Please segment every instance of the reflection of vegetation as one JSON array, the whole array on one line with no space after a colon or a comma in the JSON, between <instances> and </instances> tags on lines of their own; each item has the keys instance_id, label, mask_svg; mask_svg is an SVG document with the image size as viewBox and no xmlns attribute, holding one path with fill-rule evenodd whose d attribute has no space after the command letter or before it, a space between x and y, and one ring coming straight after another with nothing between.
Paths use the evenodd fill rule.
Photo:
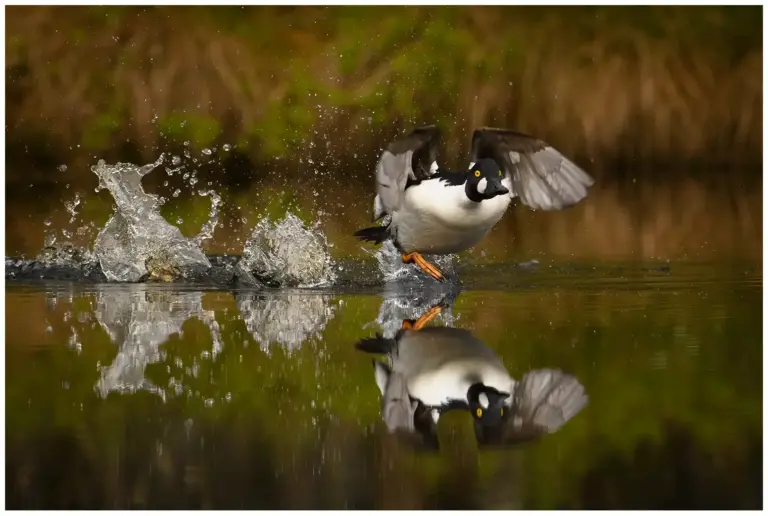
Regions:
<instances>
[{"instance_id":1,"label":"reflection of vegetation","mask_svg":"<svg viewBox=\"0 0 768 516\"><path fill-rule=\"evenodd\" d=\"M126 140L141 148L145 159L154 159L157 147L189 139L197 148L233 142L256 162L282 156L295 170L301 159L330 165L370 156L395 130L431 120L444 126L457 151L465 150L470 126L485 124L512 126L547 137L568 153L584 159L603 155L627 158L760 160L762 87L761 17L759 7L271 7L13 7L8 9L7 62L9 145L18 150L25 146L47 155L69 155L64 151L79 144L86 153L112 151L132 160Z\"/></svg>"},{"instance_id":2,"label":"reflection of vegetation","mask_svg":"<svg viewBox=\"0 0 768 516\"><path fill-rule=\"evenodd\" d=\"M597 185L582 204L561 212L534 212L522 206L513 206L490 235L473 250L463 254L465 259L478 262L490 261L583 259L596 260L658 259L696 261L719 259L759 259L762 255L762 189L736 186L725 176L721 180L704 183L692 179L665 186L638 185L624 189ZM332 247L334 258L365 257L361 249L374 250L352 236L353 232L369 223L373 194L369 185L350 184L343 187L320 183L307 189L277 180L263 182L248 188L219 189L224 204L213 239L204 242L204 251L211 253L226 252L240 254L256 223L266 216L275 221L291 211L307 223L319 222ZM46 218L54 221L50 228L75 230L82 223L68 224L69 216L58 201L53 196L45 208L25 200L9 200L8 213L21 213L25 216L7 217L6 251L11 257L19 254L36 255L43 246ZM147 191L161 191L169 200L160 210L168 221L179 226L185 236L195 236L208 216L210 198L190 195L186 186L178 198L170 197L176 186L155 188L149 187ZM82 221L94 221L98 227L102 227L112 209L107 193L85 195ZM74 237L74 242L90 248L96 231L85 237Z\"/></svg>"},{"instance_id":3,"label":"reflection of vegetation","mask_svg":"<svg viewBox=\"0 0 768 516\"><path fill-rule=\"evenodd\" d=\"M695 434L684 426L674 423L662 424L662 434L658 441L647 438L641 439L630 454L607 450L583 478L578 496L562 502L568 508L678 509L748 509L760 506L762 487L762 439L759 431L754 431L737 439L717 444L720 453L714 455L709 447L702 444ZM728 471L744 471L746 475L732 475ZM653 485L655 489L639 489L635 487ZM743 496L734 496L734 492L741 492Z\"/></svg>"},{"instance_id":4,"label":"reflection of vegetation","mask_svg":"<svg viewBox=\"0 0 768 516\"><path fill-rule=\"evenodd\" d=\"M515 378L535 367L559 367L577 376L590 394L590 406L556 434L528 447L496 453L473 451L462 438L462 425L454 427L456 451L437 457L415 455L384 437L379 412L379 397L368 358L354 351L354 342L376 330L362 327L376 318L379 298L340 296L339 314L327 324L322 340L312 339L290 352L274 345L268 355L251 339L229 293L206 293L204 308L216 311L225 346L215 363L202 357L211 347L209 328L195 319L185 322L183 337L172 337L162 347L167 356L146 368L147 379L159 387L183 376L184 394L163 401L149 392L99 399L92 389L100 375L96 365L108 366L117 351L93 321L90 295L74 296L74 311L62 297L52 312L45 309L42 295L8 291L6 307L8 498L10 505L84 506L157 506L340 507L345 504L356 507L559 507L756 506L760 499L759 466L750 461L761 432L761 330L760 289L745 283L711 281L677 280L673 276L644 288L617 277L603 288L522 288L509 292L467 292L457 299L458 320L499 353ZM686 500L668 497L670 479L688 483ZM74 326L83 345L79 355L65 344ZM197 362L198 375L181 374ZM669 446L681 452L670 457Z\"/></svg>"}]
</instances>

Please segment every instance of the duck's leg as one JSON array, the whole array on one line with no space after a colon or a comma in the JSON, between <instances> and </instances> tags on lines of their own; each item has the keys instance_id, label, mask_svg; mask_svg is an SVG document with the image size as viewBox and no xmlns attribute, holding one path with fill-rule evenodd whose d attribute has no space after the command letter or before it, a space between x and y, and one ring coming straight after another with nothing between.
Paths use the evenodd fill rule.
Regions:
<instances>
[{"instance_id":1,"label":"duck's leg","mask_svg":"<svg viewBox=\"0 0 768 516\"><path fill-rule=\"evenodd\" d=\"M421 329L429 323L435 318L439 315L442 310L442 305L440 304L430 308L430 309L419 317L415 322L411 320L407 320L403 321L402 326L403 329L407 329L415 331L419 331Z\"/></svg>"},{"instance_id":2,"label":"duck's leg","mask_svg":"<svg viewBox=\"0 0 768 516\"><path fill-rule=\"evenodd\" d=\"M402 254L402 259L404 263L414 263L420 267L425 272L434 278L439 281L444 281L445 277L435 265L427 261L420 253L412 252L413 253Z\"/></svg>"}]
</instances>

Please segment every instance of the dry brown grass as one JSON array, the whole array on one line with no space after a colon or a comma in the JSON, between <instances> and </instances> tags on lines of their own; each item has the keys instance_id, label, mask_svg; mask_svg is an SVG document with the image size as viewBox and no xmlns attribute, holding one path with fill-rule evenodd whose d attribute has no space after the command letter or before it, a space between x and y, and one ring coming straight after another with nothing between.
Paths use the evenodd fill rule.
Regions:
<instances>
[{"instance_id":1,"label":"dry brown grass","mask_svg":"<svg viewBox=\"0 0 768 516\"><path fill-rule=\"evenodd\" d=\"M623 153L640 159L650 155L674 160L701 157L728 161L741 159L760 151L762 143L762 50L757 48L736 64L725 63L713 55L683 53L673 42L649 40L625 28L618 34L603 33L602 39L565 46L558 40L541 40L537 58L528 61L523 78L522 93L540 91L539 84L548 84L547 95L532 95L524 102L519 102L520 110L516 123L535 133L552 136L561 142L564 150L590 156ZM617 39L632 47L621 54L611 49L618 47Z\"/></svg>"},{"instance_id":2,"label":"dry brown grass","mask_svg":"<svg viewBox=\"0 0 768 516\"><path fill-rule=\"evenodd\" d=\"M132 141L148 160L164 149L163 120L188 116L193 133L213 133L216 141L241 142L246 153L256 160L283 154L292 161L304 156L337 161L341 154L373 155L386 137L415 123L438 121L446 127L447 157L454 158L465 151L471 127L488 124L516 127L544 137L568 153L584 158L622 157L627 159L753 161L762 160L762 48L757 44L735 55L702 37L683 36L684 28L720 13L691 8L654 8L666 26L656 37L630 23L605 22L595 27L578 22L562 9L507 8L364 10L359 25L371 26L365 38L340 24L340 9L259 7L243 11L240 22L211 20L211 9L186 7L110 10L79 7L10 7L6 15L7 135L11 146L40 140L61 150L81 144L100 153ZM347 50L357 52L351 64L344 61ZM373 114L376 122L371 126L362 121Z\"/></svg>"}]
</instances>

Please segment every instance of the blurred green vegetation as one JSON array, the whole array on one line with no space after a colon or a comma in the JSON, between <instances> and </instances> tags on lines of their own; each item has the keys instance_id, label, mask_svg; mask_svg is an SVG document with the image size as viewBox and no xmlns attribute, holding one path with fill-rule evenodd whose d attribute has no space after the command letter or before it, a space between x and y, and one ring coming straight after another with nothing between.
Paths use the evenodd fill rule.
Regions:
<instances>
[{"instance_id":1,"label":"blurred green vegetation","mask_svg":"<svg viewBox=\"0 0 768 516\"><path fill-rule=\"evenodd\" d=\"M715 6L571 7L496 6L436 7L353 6L215 7L140 6L110 7L11 6L6 11L6 135L10 162L5 181L26 183L30 178L29 163L52 165L37 180L50 180L56 165L69 162L68 181L83 181L95 154L110 161L154 160L159 153L186 140L196 149L229 143L254 164L251 179L278 165L279 173L304 177L307 159L324 166L356 165L354 173L366 181L377 152L394 134L418 124L437 123L445 130L447 160L458 159L467 149L472 128L485 124L517 128L538 135L585 163L619 158L624 163L697 160L711 163L762 162L762 7ZM610 177L617 172L610 167L593 170L600 177Z\"/></svg>"},{"instance_id":2,"label":"blurred green vegetation","mask_svg":"<svg viewBox=\"0 0 768 516\"><path fill-rule=\"evenodd\" d=\"M13 287L6 292L6 399L7 499L11 506L195 507L378 508L464 507L575 508L752 508L760 506L762 413L761 276L733 269L677 267L672 274L627 275L604 272L601 281L573 282L541 272L511 291L467 291L456 300L458 325L470 329L500 355L514 378L533 368L557 367L573 374L585 385L591 404L560 431L533 445L511 450L477 452L461 437L467 429L457 420L447 428L448 450L437 456L415 454L387 439L380 420L378 391L368 356L355 351L353 343L374 333L380 297L336 295L327 300L337 313L318 338L312 337L292 351L273 343L267 352L249 333L231 292L204 293L203 308L214 311L225 345L215 361L203 354L212 350L211 329L194 318L184 323L182 334L172 336L160 347L162 353L145 371L146 379L170 393L170 377L182 382L185 393L162 402L160 396L146 392L101 398L93 391L101 369L111 364L125 335L113 342L95 321L95 295L64 289L57 294ZM150 308L163 312L180 292L138 286ZM82 346L79 351L65 344L74 332ZM148 312L136 312L127 320L142 321Z\"/></svg>"}]
</instances>

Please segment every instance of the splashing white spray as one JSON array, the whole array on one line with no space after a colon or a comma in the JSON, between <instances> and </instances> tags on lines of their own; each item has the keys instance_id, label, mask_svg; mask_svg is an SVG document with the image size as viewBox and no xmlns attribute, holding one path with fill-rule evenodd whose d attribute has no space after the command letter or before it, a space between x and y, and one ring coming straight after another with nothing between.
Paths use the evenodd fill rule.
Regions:
<instances>
[{"instance_id":1,"label":"splashing white spray","mask_svg":"<svg viewBox=\"0 0 768 516\"><path fill-rule=\"evenodd\" d=\"M116 203L116 210L96 238L94 250L105 275L109 281L136 282L146 275L166 279L193 277L205 274L210 268L210 263L199 247L199 241L210 237L217 222L218 205L221 201L217 195L212 195L211 218L196 239L186 239L177 227L167 222L158 211L163 200L154 195L146 193L141 186L141 178L163 163L163 155L156 162L142 167L127 163L108 165L101 159L91 170L99 177L99 187L108 189Z\"/></svg>"},{"instance_id":2,"label":"splashing white spray","mask_svg":"<svg viewBox=\"0 0 768 516\"><path fill-rule=\"evenodd\" d=\"M324 234L308 227L295 215L288 213L283 220L273 224L268 217L261 220L255 227L250 238L246 243L239 266L244 273L253 275L261 281L274 285L293 287L311 287L327 285L334 282L336 277L332 269L333 263Z\"/></svg>"}]
</instances>

